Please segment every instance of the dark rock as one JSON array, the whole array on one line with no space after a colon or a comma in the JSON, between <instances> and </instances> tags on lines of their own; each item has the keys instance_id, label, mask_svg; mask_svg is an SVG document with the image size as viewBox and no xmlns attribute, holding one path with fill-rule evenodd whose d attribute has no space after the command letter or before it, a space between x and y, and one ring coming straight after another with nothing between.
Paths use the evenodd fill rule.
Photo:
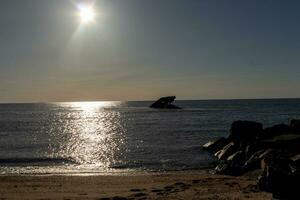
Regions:
<instances>
[{"instance_id":1,"label":"dark rock","mask_svg":"<svg viewBox=\"0 0 300 200\"><path fill-rule=\"evenodd\" d=\"M250 121L236 121L232 123L229 137L234 143L240 146L245 146L252 143L256 140L257 136L260 135L263 129L263 125L261 123Z\"/></svg>"},{"instance_id":2,"label":"dark rock","mask_svg":"<svg viewBox=\"0 0 300 200\"><path fill-rule=\"evenodd\" d=\"M300 147L299 149L300 139L300 135L294 134L290 134L288 135L280 135L268 140L265 140L261 141L261 147L285 150L287 150L292 153L300 153Z\"/></svg>"},{"instance_id":3,"label":"dark rock","mask_svg":"<svg viewBox=\"0 0 300 200\"><path fill-rule=\"evenodd\" d=\"M227 161L232 162L239 164L243 164L244 163L245 155L243 151L238 151L228 157L227 160Z\"/></svg>"},{"instance_id":4,"label":"dark rock","mask_svg":"<svg viewBox=\"0 0 300 200\"><path fill-rule=\"evenodd\" d=\"M273 193L274 198L286 198L290 199L291 198L296 199L300 197L299 188L300 182L300 178L299 174L292 172L290 165L290 160L277 154L277 155L273 154L273 156L264 159L265 161L265 166L264 171L262 175L259 179L259 185L260 189L265 190Z\"/></svg>"},{"instance_id":5,"label":"dark rock","mask_svg":"<svg viewBox=\"0 0 300 200\"><path fill-rule=\"evenodd\" d=\"M287 152L286 151L275 149L277 150L272 149L272 151L267 154L265 154L265 155L261 160L261 169L264 170L267 165L273 164L276 160L280 160L281 162L281 164L284 160L286 164L290 162L287 155L286 156ZM278 164L278 161L277 162Z\"/></svg>"},{"instance_id":6,"label":"dark rock","mask_svg":"<svg viewBox=\"0 0 300 200\"><path fill-rule=\"evenodd\" d=\"M232 142L231 142L228 144L222 149L215 153L215 156L220 160L226 160L228 157L229 156L233 154L236 150L237 149L234 143Z\"/></svg>"},{"instance_id":7,"label":"dark rock","mask_svg":"<svg viewBox=\"0 0 300 200\"><path fill-rule=\"evenodd\" d=\"M268 182L267 179L267 173L265 169L262 174L258 177L258 186L260 190L270 192L268 189L267 182Z\"/></svg>"},{"instance_id":8,"label":"dark rock","mask_svg":"<svg viewBox=\"0 0 300 200\"><path fill-rule=\"evenodd\" d=\"M296 155L294 155L290 158L294 165L295 165L300 168L300 154Z\"/></svg>"},{"instance_id":9,"label":"dark rock","mask_svg":"<svg viewBox=\"0 0 300 200\"><path fill-rule=\"evenodd\" d=\"M245 159L247 160L251 157L252 157L253 154L264 149L259 148L259 146L255 144L251 144L253 145L247 145L245 149Z\"/></svg>"},{"instance_id":10,"label":"dark rock","mask_svg":"<svg viewBox=\"0 0 300 200\"><path fill-rule=\"evenodd\" d=\"M234 176L238 176L242 174L242 168L240 166L236 166L232 163L227 161L223 161L221 162L216 166L215 171L216 174L230 175Z\"/></svg>"},{"instance_id":11,"label":"dark rock","mask_svg":"<svg viewBox=\"0 0 300 200\"><path fill-rule=\"evenodd\" d=\"M202 146L203 150L205 150L210 152L215 153L221 149L226 145L228 144L228 140L225 138L223 137L215 141L210 141Z\"/></svg>"},{"instance_id":12,"label":"dark rock","mask_svg":"<svg viewBox=\"0 0 300 200\"><path fill-rule=\"evenodd\" d=\"M265 128L262 133L259 137L261 138L259 139L263 139L272 138L279 135L290 134L292 133L292 131L291 127L285 124L277 124L279 125L275 125L271 127Z\"/></svg>"},{"instance_id":13,"label":"dark rock","mask_svg":"<svg viewBox=\"0 0 300 200\"><path fill-rule=\"evenodd\" d=\"M295 155L291 157L290 158L291 161L290 166L291 170L293 174L298 174L299 177L300 175L300 154L296 155Z\"/></svg>"},{"instance_id":14,"label":"dark rock","mask_svg":"<svg viewBox=\"0 0 300 200\"><path fill-rule=\"evenodd\" d=\"M293 133L297 133L300 134L300 120L296 119L292 119L290 122L290 125L291 129L295 132Z\"/></svg>"},{"instance_id":15,"label":"dark rock","mask_svg":"<svg viewBox=\"0 0 300 200\"><path fill-rule=\"evenodd\" d=\"M228 162L223 160L224 161L218 162L220 163L216 166L215 170L216 174L229 174L230 170L229 168L230 168L229 164Z\"/></svg>"},{"instance_id":16,"label":"dark rock","mask_svg":"<svg viewBox=\"0 0 300 200\"><path fill-rule=\"evenodd\" d=\"M223 160L216 166L215 171L218 174L225 174L229 175L238 176L242 174L243 172L242 165L243 167L244 159L244 152L240 151L238 151L227 158L227 160Z\"/></svg>"},{"instance_id":17,"label":"dark rock","mask_svg":"<svg viewBox=\"0 0 300 200\"><path fill-rule=\"evenodd\" d=\"M179 109L181 108L177 106L172 104L176 98L175 96L170 96L168 97L163 97L158 100L151 105L150 107L153 108L171 109Z\"/></svg>"},{"instance_id":18,"label":"dark rock","mask_svg":"<svg viewBox=\"0 0 300 200\"><path fill-rule=\"evenodd\" d=\"M263 159L271 153L274 151L272 149L268 149L266 150L261 150L257 152L254 153L245 163L243 167L245 171L253 170L258 169L261 167L261 160Z\"/></svg>"},{"instance_id":19,"label":"dark rock","mask_svg":"<svg viewBox=\"0 0 300 200\"><path fill-rule=\"evenodd\" d=\"M284 124L280 124L267 128L263 130L262 124L256 122L246 121L237 121L232 124L230 134L228 138L222 138L214 142L210 142L204 145L202 148L215 153L214 155L218 158L218 163L215 169L216 174L222 174L238 176L250 171L255 171L260 172L262 168L263 172L259 179L259 188L266 191L272 192L274 197L278 198L295 199L300 199L300 145L300 120L292 120L289 126Z\"/></svg>"}]
</instances>

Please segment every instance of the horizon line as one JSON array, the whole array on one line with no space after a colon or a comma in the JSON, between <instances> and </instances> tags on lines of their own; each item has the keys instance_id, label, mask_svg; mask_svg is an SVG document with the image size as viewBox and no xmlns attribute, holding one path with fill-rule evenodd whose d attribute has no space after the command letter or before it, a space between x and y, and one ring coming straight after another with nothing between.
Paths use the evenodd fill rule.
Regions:
<instances>
[{"instance_id":1,"label":"horizon line","mask_svg":"<svg viewBox=\"0 0 300 200\"><path fill-rule=\"evenodd\" d=\"M144 100L84 100L64 101L27 101L21 102L16 101L8 102L0 102L0 104L38 104L57 103L61 103L80 102L145 102L154 101L158 99L146 99ZM221 101L228 100L226 101L241 100L295 100L300 99L300 97L273 97L269 98L222 98L202 99L177 99L174 101Z\"/></svg>"}]
</instances>

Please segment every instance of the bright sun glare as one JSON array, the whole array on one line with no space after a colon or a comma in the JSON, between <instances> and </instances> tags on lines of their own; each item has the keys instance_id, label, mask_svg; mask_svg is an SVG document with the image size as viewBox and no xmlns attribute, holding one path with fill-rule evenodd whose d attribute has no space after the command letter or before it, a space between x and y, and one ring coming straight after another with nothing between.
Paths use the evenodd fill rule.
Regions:
<instances>
[{"instance_id":1,"label":"bright sun glare","mask_svg":"<svg viewBox=\"0 0 300 200\"><path fill-rule=\"evenodd\" d=\"M80 18L83 23L87 23L92 22L95 18L95 16L96 14L92 5L80 4L82 5L78 5L79 12L79 16Z\"/></svg>"}]
</instances>

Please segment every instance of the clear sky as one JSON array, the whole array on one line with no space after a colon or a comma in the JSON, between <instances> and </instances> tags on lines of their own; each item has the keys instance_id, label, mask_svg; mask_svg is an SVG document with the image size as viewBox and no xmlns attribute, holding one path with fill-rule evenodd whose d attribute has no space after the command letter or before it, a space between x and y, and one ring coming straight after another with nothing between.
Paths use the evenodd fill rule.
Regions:
<instances>
[{"instance_id":1,"label":"clear sky","mask_svg":"<svg viewBox=\"0 0 300 200\"><path fill-rule=\"evenodd\" d=\"M134 100L153 99L165 95L176 95L180 99L204 99L300 97L300 0L229 0L225 1L213 0L100 0L96 1L94 10L98 13L93 23L82 24L77 14L78 10L76 6L80 1L62 0L0 0L0 102L65 101L98 100Z\"/></svg>"}]
</instances>

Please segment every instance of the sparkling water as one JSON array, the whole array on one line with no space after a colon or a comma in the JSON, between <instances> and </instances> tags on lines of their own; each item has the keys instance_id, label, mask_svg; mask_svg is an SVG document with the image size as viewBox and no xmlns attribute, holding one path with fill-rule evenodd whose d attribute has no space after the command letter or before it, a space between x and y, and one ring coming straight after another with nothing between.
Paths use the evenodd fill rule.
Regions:
<instances>
[{"instance_id":1,"label":"sparkling water","mask_svg":"<svg viewBox=\"0 0 300 200\"><path fill-rule=\"evenodd\" d=\"M227 136L231 123L235 120L253 120L261 122L268 126L278 123L288 123L291 118L300 118L300 99L275 99L273 100L223 100L177 101L175 103L184 109L175 110L152 109L148 107L152 102L81 102L59 103L11 104L0 104L0 173L5 174L55 174L78 173L112 173L125 172L148 171L189 170L208 168L215 159L208 153L201 150L201 146L209 140L223 136Z\"/></svg>"}]
</instances>

